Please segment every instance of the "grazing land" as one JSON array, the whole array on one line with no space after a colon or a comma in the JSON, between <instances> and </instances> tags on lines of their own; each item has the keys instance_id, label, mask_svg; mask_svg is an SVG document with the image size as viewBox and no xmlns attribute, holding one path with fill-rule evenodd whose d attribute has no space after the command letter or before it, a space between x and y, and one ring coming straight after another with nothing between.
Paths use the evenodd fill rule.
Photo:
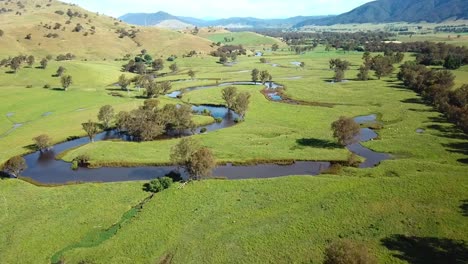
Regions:
<instances>
[{"instance_id":1,"label":"grazing land","mask_svg":"<svg viewBox=\"0 0 468 264\"><path fill-rule=\"evenodd\" d=\"M177 182L165 191L149 194L144 187L145 182L92 183L57 186L0 176L0 263L323 263L326 248L335 240L346 239L362 243L380 263L468 263L468 241L468 136L421 96L403 85L397 78L398 67L405 62L415 60L416 54L408 52L392 73L379 79L370 71L370 80L360 82L357 77L362 64L364 52L335 49L319 43L308 51L295 52L278 39L249 32L234 33L223 30L201 29L198 35L152 28L141 28L135 39L120 38L113 33L118 27L133 28L123 23L54 1L48 6L45 0L42 8L28 7L21 19L29 22L22 28L0 21L5 33L0 42L10 45L0 49L0 59L26 54L37 56L31 67L22 67L15 72L8 67L0 67L0 165L15 156L36 151L33 138L43 134L50 135L53 144L86 135L81 123L98 121L98 113L103 105L111 105L116 113L142 108L149 94L137 85L139 74L124 71L123 65L146 54L163 60L164 68L150 74L158 84L168 81L172 84L168 92L182 91L180 99L158 94L159 107L170 105L225 105L222 95L223 83L251 80L252 69L269 72L274 83L284 86L279 95L290 100L274 101L264 94L265 85L232 84L238 91L250 94L250 103L244 120L230 127L190 136L212 152L218 164L252 165L269 163L286 164L297 161L328 161L337 166L317 176L290 176L272 179L256 179L253 171L248 180L206 179L187 183ZM57 158L69 163L86 156L88 166L138 166L171 164L171 150L183 139L173 138L145 142L108 140L85 144L58 154ZM71 8L92 17L98 27L95 34L106 41L88 42L81 34L76 43L66 46L77 58L61 61L55 59L63 47L52 41L37 40L33 31L33 43L16 39L38 26L46 18L57 19L56 9ZM362 169L338 164L348 164L352 153L336 142L330 125L342 116L354 117L376 114L379 125L369 124L378 134L377 139L362 143L366 148L393 156L373 168ZM404 42L423 40L466 46L468 36L440 33L395 38ZM248 54L227 58L226 64L208 53L219 48L212 42L248 47ZM336 71L330 69L330 60L339 58L350 63L342 82L333 81ZM468 83L468 64L450 72L456 77L453 91ZM66 92L59 77L54 76L61 65L74 80ZM212 124L215 118L197 113L190 116L196 125ZM122 74L135 81L125 90L117 84ZM40 67L39 60L48 54L53 55L45 69ZM75 33L68 30L61 37L70 42ZM214 87L189 91L183 90L200 86ZM264 53L261 57L252 56L252 50ZM179 66L174 71L168 67L175 63ZM7 13L8 21L18 16ZM280 45L276 51L271 50L273 44ZM151 64L141 75L150 72ZM370 56L384 55L375 51ZM429 67L441 70L441 65Z\"/></svg>"}]
</instances>

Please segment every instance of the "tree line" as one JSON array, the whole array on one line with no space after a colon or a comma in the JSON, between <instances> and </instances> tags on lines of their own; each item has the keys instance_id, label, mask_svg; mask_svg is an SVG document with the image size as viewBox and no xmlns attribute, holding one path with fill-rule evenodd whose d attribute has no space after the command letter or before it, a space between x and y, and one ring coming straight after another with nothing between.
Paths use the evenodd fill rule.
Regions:
<instances>
[{"instance_id":1,"label":"tree line","mask_svg":"<svg viewBox=\"0 0 468 264\"><path fill-rule=\"evenodd\" d=\"M387 52L391 51L396 52L409 52L416 53L416 61L420 64L428 66L443 66L448 69L457 69L462 66L468 64L468 48L460 46L456 46L444 43L437 43L425 41L425 42L394 43L374 42L367 43L365 47L366 51L373 52Z\"/></svg>"},{"instance_id":2,"label":"tree line","mask_svg":"<svg viewBox=\"0 0 468 264\"><path fill-rule=\"evenodd\" d=\"M416 62L407 62L401 66L401 70L398 74L398 79L402 81L405 86L413 90L422 96L425 101L435 106L437 110L445 114L449 121L454 123L466 133L468 133L468 86L466 83L457 89L453 89L455 85L454 81L455 77L452 72L445 70L438 70L429 68Z\"/></svg>"}]
</instances>

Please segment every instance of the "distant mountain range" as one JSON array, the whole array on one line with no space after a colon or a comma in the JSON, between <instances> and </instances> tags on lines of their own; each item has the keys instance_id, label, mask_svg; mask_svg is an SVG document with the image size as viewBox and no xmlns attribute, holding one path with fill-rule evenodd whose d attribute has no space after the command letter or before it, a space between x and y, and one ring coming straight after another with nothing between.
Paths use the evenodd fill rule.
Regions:
<instances>
[{"instance_id":1,"label":"distant mountain range","mask_svg":"<svg viewBox=\"0 0 468 264\"><path fill-rule=\"evenodd\" d=\"M313 19L298 23L295 27L301 27L309 25L323 25L346 24L369 23L404 22L420 22L424 21L428 22L437 23L447 20L468 19L468 0L377 0L363 5L347 13L338 16L321 19Z\"/></svg>"},{"instance_id":2,"label":"distant mountain range","mask_svg":"<svg viewBox=\"0 0 468 264\"><path fill-rule=\"evenodd\" d=\"M234 28L271 28L275 27L284 28L288 28L305 21L324 18L329 16L300 16L283 19L262 19L250 17L233 17L233 18L209 20L190 17L176 16L161 11L156 13L130 13L124 15L118 18L130 24L148 26L162 26L170 21L175 25L181 25L182 27L191 26L203 27L214 26Z\"/></svg>"},{"instance_id":3,"label":"distant mountain range","mask_svg":"<svg viewBox=\"0 0 468 264\"><path fill-rule=\"evenodd\" d=\"M424 21L437 23L447 20L468 19L468 0L378 0L363 5L347 13L336 16L300 16L283 19L263 19L248 17L237 17L213 20L176 16L164 12L150 13L129 13L119 18L127 23L139 25L169 27L178 28L192 27L196 26L200 27L215 26L231 28L289 28L293 27L298 28L306 26L315 25L351 24L364 23L408 22L419 22Z\"/></svg>"}]
</instances>

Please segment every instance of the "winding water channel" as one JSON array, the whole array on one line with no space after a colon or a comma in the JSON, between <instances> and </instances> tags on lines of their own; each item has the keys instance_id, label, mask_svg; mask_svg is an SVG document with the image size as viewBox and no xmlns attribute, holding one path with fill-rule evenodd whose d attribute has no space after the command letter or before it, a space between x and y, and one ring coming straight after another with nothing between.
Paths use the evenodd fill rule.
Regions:
<instances>
[{"instance_id":1,"label":"winding water channel","mask_svg":"<svg viewBox=\"0 0 468 264\"><path fill-rule=\"evenodd\" d=\"M38 151L34 153L24 156L28 167L21 175L43 184L61 184L73 182L113 182L126 181L149 180L166 175L177 168L173 166L111 167L105 167L93 169L81 168L75 171L71 170L71 164L55 158L59 153L90 143L88 138L80 138L55 145L51 150L43 153ZM330 167L331 162L321 162L306 161L302 162L296 162L290 165L263 164L248 166L234 166L230 164L219 166L213 171L213 177L224 177L228 179L271 178L292 175L317 175ZM350 151L366 159L359 167L364 168L374 167L384 160L392 158L389 154L375 152L364 147L359 143L375 139L378 135L372 129L362 128L357 143L347 146ZM192 106L193 111L201 113L206 110L210 111L214 118L222 118L222 122L196 128L198 132L205 127L207 132L228 128L235 125L235 119L239 116L225 107L217 106L203 106ZM260 83L246 82L231 82L217 85L194 87L168 94L169 97L176 98L187 92L204 89L233 85L261 85ZM116 131L109 131L99 134L94 141L99 141L115 139L128 140L127 136L121 134ZM376 122L376 115L356 117L355 121L361 124ZM273 90L281 86L275 83L271 83L266 86ZM274 98L269 98L273 101L282 101L273 91Z\"/></svg>"}]
</instances>

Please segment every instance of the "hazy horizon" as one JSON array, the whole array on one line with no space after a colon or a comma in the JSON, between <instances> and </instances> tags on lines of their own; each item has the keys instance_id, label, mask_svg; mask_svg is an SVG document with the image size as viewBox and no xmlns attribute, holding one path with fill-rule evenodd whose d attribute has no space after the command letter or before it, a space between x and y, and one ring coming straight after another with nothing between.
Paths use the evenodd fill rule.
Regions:
<instances>
[{"instance_id":1,"label":"hazy horizon","mask_svg":"<svg viewBox=\"0 0 468 264\"><path fill-rule=\"evenodd\" d=\"M336 15L347 12L361 5L375 0L296 0L294 3L277 0L238 0L235 5L226 7L226 4L218 1L208 0L201 0L194 2L189 2L182 0L173 0L169 1L165 0L137 0L129 1L119 0L115 1L105 0L100 1L88 0L65 0L65 2L76 4L91 11L97 12L116 17L129 13L154 13L161 11L169 13L173 15L180 16L200 18L209 18L252 17L269 19L274 18L285 18L299 16L307 16Z\"/></svg>"}]
</instances>

